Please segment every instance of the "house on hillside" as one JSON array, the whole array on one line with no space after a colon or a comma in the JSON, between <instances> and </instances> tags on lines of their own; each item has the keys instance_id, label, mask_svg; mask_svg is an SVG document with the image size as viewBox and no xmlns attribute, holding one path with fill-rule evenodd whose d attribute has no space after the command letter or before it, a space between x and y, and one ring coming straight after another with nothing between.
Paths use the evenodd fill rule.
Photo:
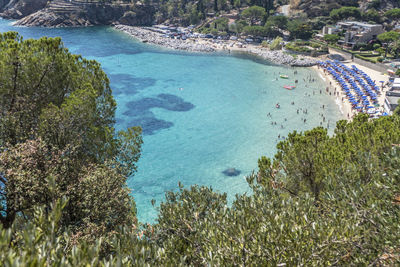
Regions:
<instances>
[{"instance_id":1,"label":"house on hillside","mask_svg":"<svg viewBox=\"0 0 400 267\"><path fill-rule=\"evenodd\" d=\"M371 24L363 22L351 21L345 21L339 22L333 26L324 26L322 30L322 37L326 34L333 34L344 33L344 38L338 42L349 46L353 46L358 43L366 43L377 38L377 34L378 35L384 32L383 25L379 24Z\"/></svg>"},{"instance_id":2,"label":"house on hillside","mask_svg":"<svg viewBox=\"0 0 400 267\"><path fill-rule=\"evenodd\" d=\"M324 26L322 30L322 36L326 35L327 34L335 34L339 33L340 30L339 30L338 26L334 25L336 26Z\"/></svg>"},{"instance_id":3,"label":"house on hillside","mask_svg":"<svg viewBox=\"0 0 400 267\"><path fill-rule=\"evenodd\" d=\"M379 24L371 24L362 22L350 21L345 21L347 22L342 22L336 23L340 30L345 31L344 44L349 45L354 45L358 43L366 43L377 38L377 34L378 35L384 32L383 25Z\"/></svg>"}]
</instances>

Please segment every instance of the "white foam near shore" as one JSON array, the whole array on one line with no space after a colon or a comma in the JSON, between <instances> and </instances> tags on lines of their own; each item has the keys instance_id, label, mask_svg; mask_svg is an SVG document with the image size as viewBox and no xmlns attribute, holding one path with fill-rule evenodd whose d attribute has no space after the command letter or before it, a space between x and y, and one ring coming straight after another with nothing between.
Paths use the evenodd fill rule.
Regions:
<instances>
[{"instance_id":1,"label":"white foam near shore","mask_svg":"<svg viewBox=\"0 0 400 267\"><path fill-rule=\"evenodd\" d=\"M342 115L344 115L343 106L341 102L337 96L335 102L339 108L339 112L340 111Z\"/></svg>"},{"instance_id":2,"label":"white foam near shore","mask_svg":"<svg viewBox=\"0 0 400 267\"><path fill-rule=\"evenodd\" d=\"M323 76L319 71L319 74L320 78L324 81L326 81L326 78L324 77Z\"/></svg>"}]
</instances>

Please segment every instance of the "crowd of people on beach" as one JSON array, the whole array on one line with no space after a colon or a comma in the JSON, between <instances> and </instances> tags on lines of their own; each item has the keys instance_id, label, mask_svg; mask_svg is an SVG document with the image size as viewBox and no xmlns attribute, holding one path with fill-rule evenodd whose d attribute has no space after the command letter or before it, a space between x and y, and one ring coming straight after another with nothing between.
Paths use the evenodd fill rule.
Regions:
<instances>
[{"instance_id":1,"label":"crowd of people on beach","mask_svg":"<svg viewBox=\"0 0 400 267\"><path fill-rule=\"evenodd\" d=\"M326 108L325 103L320 106L321 112L317 114L321 120L318 126L324 126L330 129L330 120L327 119L325 114ZM308 107L297 107L296 110L297 115L303 115L300 117L300 121L307 125ZM277 126L280 125L280 130L285 128L284 124L287 122L287 117L280 123L274 120L270 111L267 115L268 119L272 121L269 123L273 126ZM308 88L311 84L316 82L316 79L310 74L302 79L305 84L304 87ZM336 90L332 91L327 86L326 90L326 94L332 95L332 92L335 96L340 94ZM305 91L304 96L310 97L318 92L314 89L312 94ZM278 134L276 141L277 142L281 140L285 140L285 135ZM281 104L276 102L275 107L277 109L281 109ZM290 103L293 107L295 104L295 100ZM298 75L296 69L293 73L293 75ZM300 81L296 78L295 82L297 85ZM319 94L322 95L324 91L319 90ZM278 77L280 74L282 73L278 73ZM277 75L275 72L274 75ZM275 79L278 80L278 78Z\"/></svg>"},{"instance_id":2,"label":"crowd of people on beach","mask_svg":"<svg viewBox=\"0 0 400 267\"><path fill-rule=\"evenodd\" d=\"M379 111L378 95L381 95L381 89L376 85L376 81L373 81L366 73L359 69L354 64L350 68L346 66L338 61L332 61L328 60L324 62L319 62L319 66L323 68L324 72L330 74L338 84L344 96L340 98L342 102L347 101L351 104L352 112L360 112L367 113L375 117L386 115L385 113ZM339 91L335 88L334 95L339 96ZM346 117L351 118L349 112ZM332 82L330 82L331 86Z\"/></svg>"}]
</instances>

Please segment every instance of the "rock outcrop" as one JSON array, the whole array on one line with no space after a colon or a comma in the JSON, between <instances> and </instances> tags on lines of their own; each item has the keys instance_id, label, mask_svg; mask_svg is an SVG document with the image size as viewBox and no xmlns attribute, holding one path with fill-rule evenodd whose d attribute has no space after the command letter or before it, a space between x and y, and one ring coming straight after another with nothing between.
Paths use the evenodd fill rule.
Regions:
<instances>
[{"instance_id":1,"label":"rock outcrop","mask_svg":"<svg viewBox=\"0 0 400 267\"><path fill-rule=\"evenodd\" d=\"M1 17L12 19L19 19L29 15L42 9L46 7L48 0L1 0L0 3L0 8L2 11L0 14Z\"/></svg>"},{"instance_id":2,"label":"rock outcrop","mask_svg":"<svg viewBox=\"0 0 400 267\"><path fill-rule=\"evenodd\" d=\"M164 47L176 50L181 50L193 52L214 52L215 49L208 45L195 42L192 42L192 40L186 40L166 38L162 36L162 34L155 32L145 28L129 26L125 25L116 25L115 28L128 34L143 42L154 44Z\"/></svg>"},{"instance_id":3,"label":"rock outcrop","mask_svg":"<svg viewBox=\"0 0 400 267\"><path fill-rule=\"evenodd\" d=\"M78 0L54 0L50 1L46 0L0 0L0 16L5 18L20 19L15 25L28 26L61 27L76 26L103 25L109 25L119 23L142 26L152 24L155 12L153 6L138 5L127 3Z\"/></svg>"}]
</instances>

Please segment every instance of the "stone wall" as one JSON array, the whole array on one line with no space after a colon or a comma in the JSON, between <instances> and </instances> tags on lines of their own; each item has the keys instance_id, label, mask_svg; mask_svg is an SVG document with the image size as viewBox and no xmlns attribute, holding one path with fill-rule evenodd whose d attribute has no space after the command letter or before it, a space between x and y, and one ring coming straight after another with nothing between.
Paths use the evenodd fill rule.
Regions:
<instances>
[{"instance_id":1,"label":"stone wall","mask_svg":"<svg viewBox=\"0 0 400 267\"><path fill-rule=\"evenodd\" d=\"M356 63L368 68L384 73L386 73L389 68L390 70L390 67L384 64L380 63L372 63L355 57L352 59L352 54L341 50L335 49L330 47L329 49L330 51L341 55L347 60L351 60Z\"/></svg>"}]
</instances>

